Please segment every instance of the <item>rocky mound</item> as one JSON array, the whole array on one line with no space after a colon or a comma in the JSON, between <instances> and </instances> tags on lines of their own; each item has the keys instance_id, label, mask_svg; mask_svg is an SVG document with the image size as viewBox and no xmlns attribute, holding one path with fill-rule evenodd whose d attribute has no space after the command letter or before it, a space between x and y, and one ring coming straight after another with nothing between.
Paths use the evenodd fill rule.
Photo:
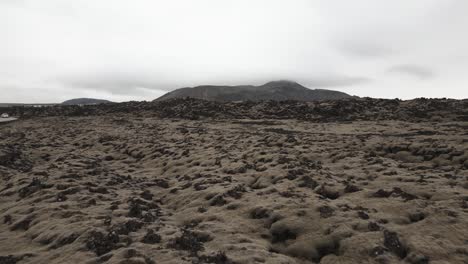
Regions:
<instances>
[{"instance_id":1,"label":"rocky mound","mask_svg":"<svg viewBox=\"0 0 468 264\"><path fill-rule=\"evenodd\" d=\"M320 89L309 89L295 82L287 81L273 81L260 86L245 85L241 86L201 86L190 88L182 88L168 93L155 100L156 101L166 100L176 98L183 98L188 97L206 100L223 101L251 101L272 100L276 101L291 100L305 101L326 100L333 100L337 99L350 98L351 96L345 93L336 91Z\"/></svg>"}]
</instances>

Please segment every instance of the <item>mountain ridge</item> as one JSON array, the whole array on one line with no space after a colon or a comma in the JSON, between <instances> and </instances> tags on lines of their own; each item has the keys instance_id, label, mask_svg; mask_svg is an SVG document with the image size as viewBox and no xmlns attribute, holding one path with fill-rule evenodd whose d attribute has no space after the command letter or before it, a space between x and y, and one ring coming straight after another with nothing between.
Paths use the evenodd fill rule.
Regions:
<instances>
[{"instance_id":1,"label":"mountain ridge","mask_svg":"<svg viewBox=\"0 0 468 264\"><path fill-rule=\"evenodd\" d=\"M113 103L110 101L102 99L88 98L75 98L73 99L67 100L61 103L61 105L91 105L107 103Z\"/></svg>"},{"instance_id":2,"label":"mountain ridge","mask_svg":"<svg viewBox=\"0 0 468 264\"><path fill-rule=\"evenodd\" d=\"M321 89L310 89L301 85L298 82L283 80L273 81L258 86L250 85L225 86L227 85L204 85L193 87L185 87L169 92L153 101L161 101L169 99L189 97L199 99L214 101L259 101L266 100L281 101L290 100L305 101L330 100L350 98L354 97L341 91Z\"/></svg>"}]
</instances>

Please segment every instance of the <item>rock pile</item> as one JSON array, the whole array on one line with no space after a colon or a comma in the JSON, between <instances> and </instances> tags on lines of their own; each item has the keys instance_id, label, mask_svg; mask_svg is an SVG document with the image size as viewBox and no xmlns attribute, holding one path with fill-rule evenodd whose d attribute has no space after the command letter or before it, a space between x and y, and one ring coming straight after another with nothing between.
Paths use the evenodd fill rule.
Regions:
<instances>
[{"instance_id":1,"label":"rock pile","mask_svg":"<svg viewBox=\"0 0 468 264\"><path fill-rule=\"evenodd\" d=\"M408 101L365 98L353 98L337 100L308 102L292 101L267 101L253 102L249 101L239 102L218 102L189 98L181 98L163 101L151 102L129 102L110 104L79 106L74 105L70 106L59 105L41 108L16 106L8 109L13 115L23 117L50 116L95 116L109 114L125 114L129 113L144 116L155 116L163 118L199 119L208 118L221 119L238 118L261 119L291 119L321 122L350 121L377 120L428 121L468 121L468 100L438 99L428 99L422 98ZM0 112L8 110L0 108Z\"/></svg>"}]
</instances>

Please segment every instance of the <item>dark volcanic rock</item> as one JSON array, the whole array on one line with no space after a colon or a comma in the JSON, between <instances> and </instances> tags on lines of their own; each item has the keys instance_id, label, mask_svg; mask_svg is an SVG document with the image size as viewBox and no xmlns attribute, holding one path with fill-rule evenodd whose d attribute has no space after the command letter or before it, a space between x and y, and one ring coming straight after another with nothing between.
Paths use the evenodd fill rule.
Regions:
<instances>
[{"instance_id":1,"label":"dark volcanic rock","mask_svg":"<svg viewBox=\"0 0 468 264\"><path fill-rule=\"evenodd\" d=\"M401 243L398 236L396 232L392 232L390 231L384 230L384 246L387 248L396 255L401 258L405 258L407 254L407 250L405 246Z\"/></svg>"},{"instance_id":2,"label":"dark volcanic rock","mask_svg":"<svg viewBox=\"0 0 468 264\"><path fill-rule=\"evenodd\" d=\"M217 254L211 255L205 256L207 255L203 255L198 258L198 261L195 261L194 264L210 263L217 264L234 264L234 262L229 259L224 252L218 252Z\"/></svg>"},{"instance_id":3,"label":"dark volcanic rock","mask_svg":"<svg viewBox=\"0 0 468 264\"><path fill-rule=\"evenodd\" d=\"M154 230L148 230L147 234L143 237L142 242L148 244L152 244L159 243L161 240L161 236L154 232Z\"/></svg>"},{"instance_id":4,"label":"dark volcanic rock","mask_svg":"<svg viewBox=\"0 0 468 264\"><path fill-rule=\"evenodd\" d=\"M0 256L0 263L3 264L15 264L21 260L21 258L13 256L14 255L9 255L7 256Z\"/></svg>"},{"instance_id":5,"label":"dark volcanic rock","mask_svg":"<svg viewBox=\"0 0 468 264\"><path fill-rule=\"evenodd\" d=\"M201 250L203 250L203 243L210 241L212 238L203 234L194 232L186 229L184 229L181 236L177 237L170 246L176 249L189 251L195 254L196 253Z\"/></svg>"},{"instance_id":6,"label":"dark volcanic rock","mask_svg":"<svg viewBox=\"0 0 468 264\"><path fill-rule=\"evenodd\" d=\"M91 232L89 237L86 243L86 246L88 250L93 251L99 256L100 256L116 248L116 244L119 242L119 238L118 234L112 231L110 232L106 235L100 232L94 231L92 232Z\"/></svg>"},{"instance_id":7,"label":"dark volcanic rock","mask_svg":"<svg viewBox=\"0 0 468 264\"><path fill-rule=\"evenodd\" d=\"M447 121L468 121L468 115L468 100L438 99L416 99L407 101L382 99L360 98L347 98L336 100L314 101L307 102L303 101L280 101L284 99L276 99L279 101L264 101L254 102L250 101L236 102L224 102L208 101L191 98L177 98L173 99L153 102L130 102L81 106L75 105L58 105L40 108L23 106L0 107L0 112L4 111L23 118L27 117L48 116L86 116L131 113L150 116L155 115L164 118L181 118L186 119L215 118L219 119L234 118L267 119L294 119L320 122L366 120L382 120L429 121L431 116L440 116Z\"/></svg>"},{"instance_id":8,"label":"dark volcanic rock","mask_svg":"<svg viewBox=\"0 0 468 264\"><path fill-rule=\"evenodd\" d=\"M240 102L217 102L189 99L82 106L57 106L37 108L13 108L24 115L18 122L0 125L0 227L1 231L0 262L43 263L58 261L76 263L243 263L323 263L327 262L424 263L441 261L460 264L467 255L464 234L467 230L468 180L464 164L468 162L467 142L467 124L458 121L466 112L464 101L446 100L419 100L408 101L353 98L333 101L301 102L296 101ZM415 163L402 162L401 152L408 157L417 158ZM32 252L32 256L23 257L26 252ZM276 120L290 118L302 120Z\"/></svg>"},{"instance_id":9,"label":"dark volcanic rock","mask_svg":"<svg viewBox=\"0 0 468 264\"><path fill-rule=\"evenodd\" d=\"M32 168L32 163L25 155L21 150L20 147L12 144L6 145L0 145L0 166L2 166L20 171L25 172L29 172Z\"/></svg>"},{"instance_id":10,"label":"dark volcanic rock","mask_svg":"<svg viewBox=\"0 0 468 264\"><path fill-rule=\"evenodd\" d=\"M43 183L40 179L36 178L33 178L32 182L28 185L24 187L19 190L19 196L22 198L26 197L42 189L49 188L53 186Z\"/></svg>"}]
</instances>

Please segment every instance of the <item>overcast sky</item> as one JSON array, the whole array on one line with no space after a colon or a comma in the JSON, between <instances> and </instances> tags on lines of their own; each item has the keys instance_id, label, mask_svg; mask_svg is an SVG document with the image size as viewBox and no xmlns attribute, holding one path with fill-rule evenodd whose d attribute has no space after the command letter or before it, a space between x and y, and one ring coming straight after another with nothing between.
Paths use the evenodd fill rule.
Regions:
<instances>
[{"instance_id":1,"label":"overcast sky","mask_svg":"<svg viewBox=\"0 0 468 264\"><path fill-rule=\"evenodd\" d=\"M468 99L468 0L230 0L40 0L0 0L0 102L58 102L75 97L93 97L117 101L136 100L151 100L175 88L208 84L260 84L272 80L284 79L296 81L310 88L335 89L355 95L385 98L446 97Z\"/></svg>"}]
</instances>

